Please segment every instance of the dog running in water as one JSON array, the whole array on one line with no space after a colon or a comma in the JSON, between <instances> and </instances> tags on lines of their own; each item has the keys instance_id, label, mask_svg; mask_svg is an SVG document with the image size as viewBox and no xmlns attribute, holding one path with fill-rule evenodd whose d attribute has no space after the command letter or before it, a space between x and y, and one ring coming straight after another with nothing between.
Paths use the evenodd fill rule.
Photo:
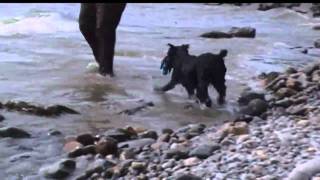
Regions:
<instances>
[{"instance_id":1,"label":"dog running in water","mask_svg":"<svg viewBox=\"0 0 320 180\"><path fill-rule=\"evenodd\" d=\"M165 85L161 87L155 87L155 90L161 92L165 92L170 90L174 88L177 84L181 84L186 90L190 99L193 97L196 90L196 96L200 103L202 108L205 107L204 104L208 107L211 107L212 103L208 93L208 88L211 83L219 94L217 101L217 103L221 105L224 104L225 100L226 93L225 76L227 70L224 62L224 58L228 54L226 49L221 50L219 54L205 53L198 56L190 55L188 51L189 47L189 44L184 44L180 46L175 46L169 43L169 49L166 57L162 61L160 69L162 69L163 74L166 75L172 71L171 80Z\"/></svg>"}]
</instances>

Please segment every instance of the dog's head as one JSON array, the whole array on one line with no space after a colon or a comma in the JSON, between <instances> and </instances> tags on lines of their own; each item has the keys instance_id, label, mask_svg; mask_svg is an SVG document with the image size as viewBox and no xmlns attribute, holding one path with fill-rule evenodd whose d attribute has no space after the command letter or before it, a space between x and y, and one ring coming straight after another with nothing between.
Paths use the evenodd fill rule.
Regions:
<instances>
[{"instance_id":1,"label":"dog's head","mask_svg":"<svg viewBox=\"0 0 320 180\"><path fill-rule=\"evenodd\" d=\"M163 75L166 75L171 72L171 71L174 67L174 65L177 59L177 55L181 53L185 53L188 54L188 52L189 44L184 44L180 46L175 46L169 43L168 44L169 48L167 54L164 58L161 63L160 69L162 69Z\"/></svg>"}]
</instances>

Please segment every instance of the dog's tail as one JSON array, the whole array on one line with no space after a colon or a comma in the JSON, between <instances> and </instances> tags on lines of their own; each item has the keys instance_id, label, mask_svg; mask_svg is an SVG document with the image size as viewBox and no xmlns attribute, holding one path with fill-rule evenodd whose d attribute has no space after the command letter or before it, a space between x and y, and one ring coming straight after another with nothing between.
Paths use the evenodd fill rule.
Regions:
<instances>
[{"instance_id":1,"label":"dog's tail","mask_svg":"<svg viewBox=\"0 0 320 180\"><path fill-rule=\"evenodd\" d=\"M226 49L222 49L219 54L220 57L223 58L227 56L228 52Z\"/></svg>"}]
</instances>

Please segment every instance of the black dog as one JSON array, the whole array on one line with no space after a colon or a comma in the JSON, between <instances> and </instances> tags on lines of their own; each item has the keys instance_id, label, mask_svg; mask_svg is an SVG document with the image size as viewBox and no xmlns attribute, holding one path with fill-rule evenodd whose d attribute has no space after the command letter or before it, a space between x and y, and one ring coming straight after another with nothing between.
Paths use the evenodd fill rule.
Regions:
<instances>
[{"instance_id":1,"label":"black dog","mask_svg":"<svg viewBox=\"0 0 320 180\"><path fill-rule=\"evenodd\" d=\"M171 44L168 44L170 48L169 49L166 57L162 61L160 68L163 70L163 74L166 75L173 70L172 74L171 81L164 86L159 88L155 88L156 91L160 91L164 92L172 89L178 84L182 84L188 92L189 98L193 96L196 89L196 95L201 104L205 104L207 107L211 107L212 103L208 93L208 87L211 83L219 94L218 103L220 105L224 103L226 94L225 76L226 72L226 67L224 63L224 58L227 54L227 50L221 50L219 54L206 53L198 56L189 55L188 51L189 45L187 44L179 46L175 46Z\"/></svg>"}]
</instances>

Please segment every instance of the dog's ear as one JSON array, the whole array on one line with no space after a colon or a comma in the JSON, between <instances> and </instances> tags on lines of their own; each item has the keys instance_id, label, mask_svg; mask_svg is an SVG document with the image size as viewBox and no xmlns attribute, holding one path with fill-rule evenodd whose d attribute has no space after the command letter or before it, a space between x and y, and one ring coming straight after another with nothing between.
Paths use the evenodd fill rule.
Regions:
<instances>
[{"instance_id":1,"label":"dog's ear","mask_svg":"<svg viewBox=\"0 0 320 180\"><path fill-rule=\"evenodd\" d=\"M188 50L190 45L188 44L183 44L182 47L186 50Z\"/></svg>"},{"instance_id":2,"label":"dog's ear","mask_svg":"<svg viewBox=\"0 0 320 180\"><path fill-rule=\"evenodd\" d=\"M222 49L219 54L220 57L225 58L223 57L227 56L228 52L226 49Z\"/></svg>"},{"instance_id":3,"label":"dog's ear","mask_svg":"<svg viewBox=\"0 0 320 180\"><path fill-rule=\"evenodd\" d=\"M170 43L166 44L171 48L175 48L173 47L175 46Z\"/></svg>"}]
</instances>

